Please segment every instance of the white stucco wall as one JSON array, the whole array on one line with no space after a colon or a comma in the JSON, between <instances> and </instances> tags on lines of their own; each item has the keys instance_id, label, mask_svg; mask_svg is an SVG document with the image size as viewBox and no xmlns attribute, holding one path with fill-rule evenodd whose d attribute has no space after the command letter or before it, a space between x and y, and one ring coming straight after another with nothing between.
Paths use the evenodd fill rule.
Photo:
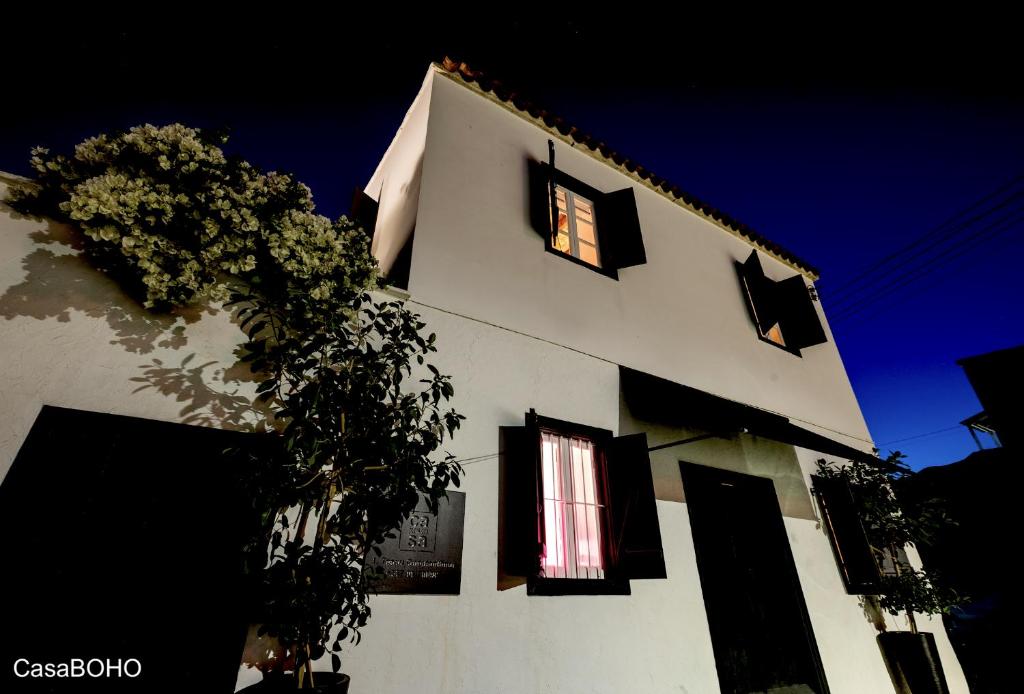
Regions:
<instances>
[{"instance_id":1,"label":"white stucco wall","mask_svg":"<svg viewBox=\"0 0 1024 694\"><path fill-rule=\"evenodd\" d=\"M428 74L420 91L406 114L396 134L365 189L366 194L378 201L376 225L373 235L372 251L385 275L389 273L398 255L415 229L418 210L422 166L423 162L431 91L433 83L432 77Z\"/></svg>"},{"instance_id":2,"label":"white stucco wall","mask_svg":"<svg viewBox=\"0 0 1024 694\"><path fill-rule=\"evenodd\" d=\"M526 159L546 161L549 133L440 73L434 73L417 223L416 250L413 255L409 289L419 301L538 336L618 363L711 393L781 413L815 429L819 427L849 434L842 442L863 447L869 434L833 341L804 350L802 359L757 339L732 264L749 256L752 246L585 153L556 141L557 168L605 192L633 186L649 262L619 271L618 282L544 251L543 240L529 227ZM778 280L795 272L764 256L765 272Z\"/></svg>"},{"instance_id":3,"label":"white stucco wall","mask_svg":"<svg viewBox=\"0 0 1024 694\"><path fill-rule=\"evenodd\" d=\"M603 191L634 187L649 263L620 271L617 282L548 253L529 224L526 158L546 159L547 132L436 71L428 74L429 114L423 159L418 161L419 195L409 288L411 304L440 336L438 366L454 376L457 408L469 417L452 450L460 458L496 452L498 426L521 424L524 410L626 433L646 430L653 444L697 434L634 420L620 400L617 371L620 364L788 416L802 426L865 450L871 440L834 342L804 350L801 359L758 340L748 317L732 263L749 255L752 246L563 142L557 143L557 167ZM498 478L496 457L468 465L463 486L467 496L462 593L459 597L379 596L364 643L349 655L344 668L379 692L405 692L412 682L422 692L668 692L713 693L719 690L678 464L680 459L773 478L822 662L833 694L893 692L875 637L878 632L856 596L847 596L829 543L808 490L818 453L744 435L651 454L668 579L632 582L632 596L530 597L524 587L496 591ZM951 692L967 692L965 680L939 619L918 618L922 629L935 632ZM795 271L763 256L766 273L779 280ZM387 175L385 165L376 172L367 192ZM412 169L406 161L395 174L407 179ZM889 629L907 627L888 617Z\"/></svg>"},{"instance_id":4,"label":"white stucco wall","mask_svg":"<svg viewBox=\"0 0 1024 694\"><path fill-rule=\"evenodd\" d=\"M76 238L70 229L50 222L23 218L0 203L0 382L4 396L0 402L0 480L4 477L43 404L224 428L246 428L253 415L247 410L255 387L244 378L249 369L237 365L233 351L244 337L227 312L210 307L161 317L149 313L121 291L117 284L87 264L76 249ZM4 199L10 179L0 178L0 199Z\"/></svg>"}]
</instances>

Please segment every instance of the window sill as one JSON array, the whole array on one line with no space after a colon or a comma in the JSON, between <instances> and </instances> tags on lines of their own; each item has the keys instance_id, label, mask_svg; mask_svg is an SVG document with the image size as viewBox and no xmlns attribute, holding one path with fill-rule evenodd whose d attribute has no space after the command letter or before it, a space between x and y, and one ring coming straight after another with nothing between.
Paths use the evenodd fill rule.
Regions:
<instances>
[{"instance_id":1,"label":"window sill","mask_svg":"<svg viewBox=\"0 0 1024 694\"><path fill-rule=\"evenodd\" d=\"M601 275L608 277L614 280L618 281L617 271L613 268L604 268L595 266L570 254L564 252L553 247L549 238L545 242L545 248L547 252L586 268Z\"/></svg>"},{"instance_id":2,"label":"window sill","mask_svg":"<svg viewBox=\"0 0 1024 694\"><path fill-rule=\"evenodd\" d=\"M379 290L382 292L399 300L404 301L410 299L411 293L399 287L390 284Z\"/></svg>"},{"instance_id":3,"label":"window sill","mask_svg":"<svg viewBox=\"0 0 1024 694\"><path fill-rule=\"evenodd\" d=\"M527 583L527 594L543 596L582 595L631 595L630 584L628 580L604 579L571 579L549 578L530 578Z\"/></svg>"},{"instance_id":4,"label":"window sill","mask_svg":"<svg viewBox=\"0 0 1024 694\"><path fill-rule=\"evenodd\" d=\"M774 341L765 337L765 336L758 334L758 337L761 341L771 345L776 348L802 359L802 355L799 349L795 349L784 345L781 345Z\"/></svg>"}]
</instances>

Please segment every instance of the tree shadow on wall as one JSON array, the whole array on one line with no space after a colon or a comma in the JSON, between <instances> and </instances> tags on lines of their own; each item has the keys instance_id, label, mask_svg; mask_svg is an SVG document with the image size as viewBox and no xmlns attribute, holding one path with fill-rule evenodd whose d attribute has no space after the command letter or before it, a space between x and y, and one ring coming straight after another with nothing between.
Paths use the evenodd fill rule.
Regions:
<instances>
[{"instance_id":1,"label":"tree shadow on wall","mask_svg":"<svg viewBox=\"0 0 1024 694\"><path fill-rule=\"evenodd\" d=\"M193 365L194 353L187 356L176 366L165 364L162 360L154 358L149 364L140 365L143 374L129 380L142 384L133 393L151 389L184 404L179 413L182 423L203 426L248 431L264 431L271 410L265 403L254 403L250 395L240 394L240 383L251 379L251 374L246 366L243 373L239 373L238 364L225 368L216 368L218 362L210 361ZM227 387L231 384L236 385L233 391L219 390L211 387L211 383L219 383Z\"/></svg>"},{"instance_id":2,"label":"tree shadow on wall","mask_svg":"<svg viewBox=\"0 0 1024 694\"><path fill-rule=\"evenodd\" d=\"M74 313L105 320L115 337L109 343L119 345L131 353L146 354L157 348L180 349L186 345L185 327L200 320L204 313L211 315L217 313L216 309L200 307L178 309L166 314L151 313L138 304L112 279L93 267L81 253L82 243L78 232L65 225L48 222L46 228L33 232L29 237L42 247L36 248L21 260L26 275L23 281L9 287L0 299L0 316L9 321L22 316L43 320L55 318L60 322L71 322ZM0 205L0 211L7 211L6 205Z\"/></svg>"},{"instance_id":3,"label":"tree shadow on wall","mask_svg":"<svg viewBox=\"0 0 1024 694\"><path fill-rule=\"evenodd\" d=\"M105 321L112 335L109 344L119 346L132 354L147 355L158 349L179 350L189 344L185 329L205 316L221 314L223 309L207 306L178 308L163 314L148 311L122 289L115 280L94 267L85 256L81 232L69 226L48 220L28 218L40 223L40 228L28 235L35 245L20 261L26 277L19 283L9 286L0 298L0 318L9 321L25 317L43 321L54 319L61 323L70 323L78 316ZM176 366L154 357L147 363L139 364L141 374L128 380L140 384L132 393L151 390L183 404L178 414L185 424L246 431L263 430L270 411L265 405L255 405L249 389L242 384L259 380L241 358L244 347L235 348L236 362L219 368L217 360L193 365L196 353L186 356ZM5 213L16 219L27 219L0 202L0 214ZM237 310L230 313L230 321L238 326ZM239 329L238 340L244 339Z\"/></svg>"}]
</instances>

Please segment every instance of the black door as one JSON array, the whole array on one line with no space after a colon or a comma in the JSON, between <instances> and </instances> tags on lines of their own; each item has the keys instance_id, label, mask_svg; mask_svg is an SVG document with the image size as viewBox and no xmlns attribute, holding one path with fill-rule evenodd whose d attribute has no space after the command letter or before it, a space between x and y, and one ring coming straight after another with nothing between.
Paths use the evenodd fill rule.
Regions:
<instances>
[{"instance_id":1,"label":"black door","mask_svg":"<svg viewBox=\"0 0 1024 694\"><path fill-rule=\"evenodd\" d=\"M0 692L233 692L244 639L244 620L240 571L242 523L246 516L233 482L234 474L223 453L226 447L250 444L252 436L204 428L90 412L44 407L0 488L0 606ZM52 664L54 677L32 677L32 664ZM75 661L86 668L86 675L73 678ZM70 668L59 677L61 663Z\"/></svg>"},{"instance_id":2,"label":"black door","mask_svg":"<svg viewBox=\"0 0 1024 694\"><path fill-rule=\"evenodd\" d=\"M783 694L824 694L828 691L773 484L768 479L681 462L681 467L699 572L722 694L778 693Z\"/></svg>"}]
</instances>

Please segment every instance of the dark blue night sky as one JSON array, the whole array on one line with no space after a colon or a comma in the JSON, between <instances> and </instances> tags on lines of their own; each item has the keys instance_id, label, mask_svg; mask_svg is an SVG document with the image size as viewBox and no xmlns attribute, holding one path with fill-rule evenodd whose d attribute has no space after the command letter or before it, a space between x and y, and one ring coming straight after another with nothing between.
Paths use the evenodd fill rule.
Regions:
<instances>
[{"instance_id":1,"label":"dark blue night sky","mask_svg":"<svg viewBox=\"0 0 1024 694\"><path fill-rule=\"evenodd\" d=\"M54 28L59 54L28 37L14 47L29 59L8 84L0 125L0 170L27 174L28 147L39 143L58 150L104 130L147 122L180 121L201 127L231 126L229 147L260 166L292 171L312 188L320 211L333 217L347 211L353 189L366 183L415 94L429 62L450 53L524 90L538 102L657 173L751 226L822 269L821 297L870 430L882 450L902 449L913 467L949 463L970 453L975 444L958 422L981 408L955 359L1024 343L1018 269L1024 245L1021 225L979 234L986 220L963 230L933 272L905 275L944 247L924 242L878 270L842 303L842 287L884 257L935 230L950 217L1024 174L1024 100L1011 49L990 31L983 43L943 44L894 32L870 37L860 31L759 41L755 30L734 34L727 53L715 31L681 45L677 31L642 18L552 22L521 17L483 32L477 17L385 25L378 16L359 15L339 24L315 25L304 19L256 23L218 22L212 31L197 33L192 22L104 27L83 38L81 27ZM614 32L648 36L647 42L609 50ZM840 321L845 309L895 281L881 296ZM560 50L541 49L558 35ZM1016 199L1001 214L1021 212Z\"/></svg>"}]
</instances>

